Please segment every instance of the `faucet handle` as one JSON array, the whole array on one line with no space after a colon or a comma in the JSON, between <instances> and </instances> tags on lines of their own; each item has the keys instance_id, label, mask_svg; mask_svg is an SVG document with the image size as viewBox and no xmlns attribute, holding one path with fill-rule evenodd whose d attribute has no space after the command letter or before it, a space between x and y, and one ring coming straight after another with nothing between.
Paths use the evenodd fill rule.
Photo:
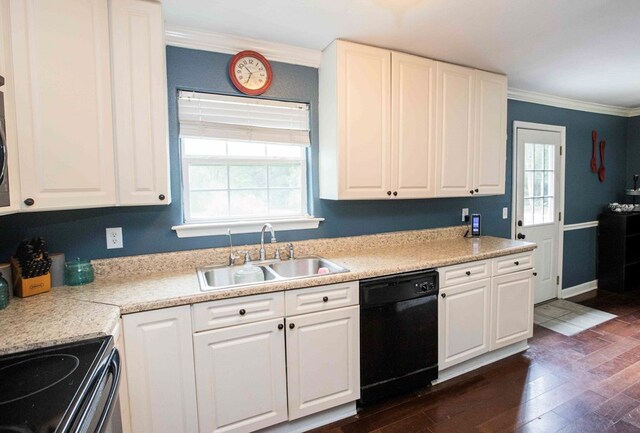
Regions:
<instances>
[{"instance_id":1,"label":"faucet handle","mask_svg":"<svg viewBox=\"0 0 640 433\"><path fill-rule=\"evenodd\" d=\"M288 243L289 255L289 260L294 260L295 258L294 247L292 243Z\"/></svg>"},{"instance_id":2,"label":"faucet handle","mask_svg":"<svg viewBox=\"0 0 640 433\"><path fill-rule=\"evenodd\" d=\"M231 251L228 257L228 266L232 266L235 265L235 261L240 258L240 255L237 253L233 251Z\"/></svg>"},{"instance_id":3,"label":"faucet handle","mask_svg":"<svg viewBox=\"0 0 640 433\"><path fill-rule=\"evenodd\" d=\"M281 260L280 246L276 246L275 249L274 259L277 260Z\"/></svg>"},{"instance_id":4,"label":"faucet handle","mask_svg":"<svg viewBox=\"0 0 640 433\"><path fill-rule=\"evenodd\" d=\"M244 262L247 263L251 262L252 261L251 256L249 251L246 251L241 253L244 254Z\"/></svg>"}]
</instances>

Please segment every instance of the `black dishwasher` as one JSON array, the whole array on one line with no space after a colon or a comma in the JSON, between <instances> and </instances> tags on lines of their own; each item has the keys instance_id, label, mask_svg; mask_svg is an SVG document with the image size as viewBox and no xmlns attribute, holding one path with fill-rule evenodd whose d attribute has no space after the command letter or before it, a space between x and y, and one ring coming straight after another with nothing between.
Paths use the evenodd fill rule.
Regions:
<instances>
[{"instance_id":1,"label":"black dishwasher","mask_svg":"<svg viewBox=\"0 0 640 433\"><path fill-rule=\"evenodd\" d=\"M361 392L360 405L364 405L388 396L405 392L428 385L438 375L438 317L437 313L438 279L438 271L428 270L371 279L360 281L360 328Z\"/></svg>"}]
</instances>

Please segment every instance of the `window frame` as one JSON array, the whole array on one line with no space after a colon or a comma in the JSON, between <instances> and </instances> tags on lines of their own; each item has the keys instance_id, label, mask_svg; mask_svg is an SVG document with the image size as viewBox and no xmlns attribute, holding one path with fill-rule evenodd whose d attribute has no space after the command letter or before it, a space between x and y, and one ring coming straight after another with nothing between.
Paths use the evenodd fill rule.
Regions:
<instances>
[{"instance_id":1,"label":"window frame","mask_svg":"<svg viewBox=\"0 0 640 433\"><path fill-rule=\"evenodd\" d=\"M301 147L301 157L290 157L250 156L216 155L187 156L184 148L185 146L184 138L180 137L181 186L182 190L183 220L183 225L200 224L220 224L282 220L290 220L310 218L308 196L308 188L309 182L307 166L309 159L309 147ZM223 164L228 165L233 163L249 165L267 166L273 164L285 165L293 162L299 163L301 167L301 202L300 213L296 214L270 215L214 217L204 218L193 218L190 214L190 207L191 201L189 185L189 166L194 165L210 165ZM230 192L229 183L226 190ZM278 143L263 143L266 145ZM227 139L227 146L231 143ZM267 193L271 190L267 187Z\"/></svg>"}]
</instances>

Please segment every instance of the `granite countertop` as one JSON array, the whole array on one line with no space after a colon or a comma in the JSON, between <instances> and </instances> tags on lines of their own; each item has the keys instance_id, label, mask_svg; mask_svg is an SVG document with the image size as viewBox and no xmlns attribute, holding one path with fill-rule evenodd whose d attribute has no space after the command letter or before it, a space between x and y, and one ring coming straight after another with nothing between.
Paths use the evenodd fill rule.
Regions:
<instances>
[{"instance_id":1,"label":"granite countertop","mask_svg":"<svg viewBox=\"0 0 640 433\"><path fill-rule=\"evenodd\" d=\"M480 238L458 238L434 240L422 243L378 249L363 249L357 252L336 252L327 258L347 268L349 272L295 280L270 282L224 290L201 291L194 268L175 272L157 273L123 277L107 277L73 290L68 295L74 299L108 304L118 306L122 314L126 314L155 309L220 299L308 287L362 279L423 269L434 268L532 250L536 247L533 243L490 237Z\"/></svg>"},{"instance_id":2,"label":"granite countertop","mask_svg":"<svg viewBox=\"0 0 640 433\"><path fill-rule=\"evenodd\" d=\"M9 353L22 351L114 334L117 330L120 317L120 309L115 306L76 300L69 296L67 290L55 289L51 292L27 298L13 298L5 310L0 311L0 355Z\"/></svg>"},{"instance_id":3,"label":"granite countertop","mask_svg":"<svg viewBox=\"0 0 640 433\"><path fill-rule=\"evenodd\" d=\"M194 267L166 272L150 272L145 274L99 275L93 283L83 286L54 288L51 292L24 299L13 298L6 310L0 311L0 354L14 352L100 336L114 334L118 327L120 315L168 307L248 295L280 291L355 280L475 261L532 250L537 246L533 243L492 237L470 238L455 237L451 238L434 238L430 240L370 247L363 241L357 248L321 254L327 258L347 268L350 272L296 280L263 283L232 289L201 292ZM157 260L167 259L159 254Z\"/></svg>"}]
</instances>

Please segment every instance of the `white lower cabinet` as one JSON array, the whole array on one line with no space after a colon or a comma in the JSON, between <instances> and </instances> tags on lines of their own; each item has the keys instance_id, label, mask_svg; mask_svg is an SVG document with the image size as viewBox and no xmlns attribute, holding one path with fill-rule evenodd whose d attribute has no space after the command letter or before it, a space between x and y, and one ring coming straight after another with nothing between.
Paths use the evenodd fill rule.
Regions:
<instances>
[{"instance_id":1,"label":"white lower cabinet","mask_svg":"<svg viewBox=\"0 0 640 433\"><path fill-rule=\"evenodd\" d=\"M289 419L292 420L359 399L360 394L359 341L359 305L350 307L287 318L287 366Z\"/></svg>"},{"instance_id":2,"label":"white lower cabinet","mask_svg":"<svg viewBox=\"0 0 640 433\"><path fill-rule=\"evenodd\" d=\"M533 308L534 284L531 270L527 270L493 278L492 285L492 303L491 351L531 337L533 333Z\"/></svg>"},{"instance_id":3,"label":"white lower cabinet","mask_svg":"<svg viewBox=\"0 0 640 433\"><path fill-rule=\"evenodd\" d=\"M438 308L439 338L439 358L438 367L440 371L492 351L503 348L530 338L533 334L533 307L535 284L532 256L529 252L501 257L485 261L452 266L439 269L441 285ZM450 284L466 277L473 278L474 272L487 278L462 284ZM483 271L473 271L476 267Z\"/></svg>"},{"instance_id":4,"label":"white lower cabinet","mask_svg":"<svg viewBox=\"0 0 640 433\"><path fill-rule=\"evenodd\" d=\"M131 432L136 433L155 433L198 432L191 320L190 306L175 307L133 314L123 315L124 336L129 402L131 417Z\"/></svg>"},{"instance_id":5,"label":"white lower cabinet","mask_svg":"<svg viewBox=\"0 0 640 433\"><path fill-rule=\"evenodd\" d=\"M195 356L195 370L200 433L227 432L241 433L250 432L284 422L293 420L357 400L360 394L359 325L358 284L352 282L277 293L235 298L193 305L195 330L193 341ZM228 320L233 313L241 320L254 320L248 323ZM263 312L269 312L268 320L255 320ZM342 307L326 309L332 303ZM285 296L287 308L281 309ZM272 317L274 312L280 312L280 317ZM226 318L224 322L214 318ZM305 314L296 314L302 309Z\"/></svg>"},{"instance_id":6,"label":"white lower cabinet","mask_svg":"<svg viewBox=\"0 0 640 433\"><path fill-rule=\"evenodd\" d=\"M287 390L286 383L284 318L276 319L224 328L195 334L193 338L196 370L196 383L200 432L251 432L287 420Z\"/></svg>"},{"instance_id":7,"label":"white lower cabinet","mask_svg":"<svg viewBox=\"0 0 640 433\"><path fill-rule=\"evenodd\" d=\"M438 365L440 371L456 364L478 356L488 351L490 346L490 301L491 279L487 278L482 280L450 287L440 291L438 307L439 334Z\"/></svg>"}]
</instances>

